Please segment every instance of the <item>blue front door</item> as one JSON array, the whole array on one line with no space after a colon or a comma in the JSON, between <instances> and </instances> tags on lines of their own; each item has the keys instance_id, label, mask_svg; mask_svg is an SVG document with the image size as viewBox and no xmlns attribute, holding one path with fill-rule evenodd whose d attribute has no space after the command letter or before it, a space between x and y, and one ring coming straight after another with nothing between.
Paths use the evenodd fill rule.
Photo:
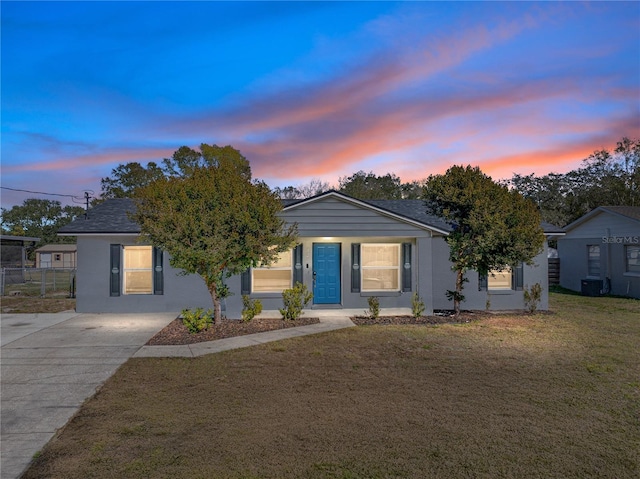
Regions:
<instances>
[{"instance_id":1,"label":"blue front door","mask_svg":"<svg viewBox=\"0 0 640 479\"><path fill-rule=\"evenodd\" d=\"M340 304L341 298L340 259L340 243L313 243L313 273L314 279L313 286L314 304Z\"/></svg>"}]
</instances>

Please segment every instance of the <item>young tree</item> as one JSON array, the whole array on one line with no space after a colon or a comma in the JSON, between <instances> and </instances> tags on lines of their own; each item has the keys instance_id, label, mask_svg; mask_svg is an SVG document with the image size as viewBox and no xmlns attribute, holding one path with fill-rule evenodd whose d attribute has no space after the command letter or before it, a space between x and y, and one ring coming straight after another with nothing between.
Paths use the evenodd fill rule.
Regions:
<instances>
[{"instance_id":1,"label":"young tree","mask_svg":"<svg viewBox=\"0 0 640 479\"><path fill-rule=\"evenodd\" d=\"M448 299L453 299L455 314L460 315L460 302L464 300L462 292L467 270L475 270L485 276L491 271L515 266L522 262L530 264L535 256L543 249L544 235L540 225L540 216L535 205L517 192L495 182L478 168L453 166L443 175L431 175L427 182L424 195L429 212L443 217L451 223L453 230L445 239L450 249L449 259L453 263L452 268L456 273L455 291L448 291Z\"/></svg>"},{"instance_id":2,"label":"young tree","mask_svg":"<svg viewBox=\"0 0 640 479\"><path fill-rule=\"evenodd\" d=\"M186 168L174 164L175 176L159 178L136 192L137 211L130 216L141 226L141 234L153 244L169 253L171 266L202 276L212 298L216 325L222 320L220 298L226 296L227 290L224 280L234 274L238 274L252 266L272 262L278 254L290 248L296 240L296 226L287 226L276 214L283 208L280 199L263 182L252 181L250 165L240 152L229 146L221 147L202 144L199 152L182 147L179 152L192 160Z\"/></svg>"}]
</instances>

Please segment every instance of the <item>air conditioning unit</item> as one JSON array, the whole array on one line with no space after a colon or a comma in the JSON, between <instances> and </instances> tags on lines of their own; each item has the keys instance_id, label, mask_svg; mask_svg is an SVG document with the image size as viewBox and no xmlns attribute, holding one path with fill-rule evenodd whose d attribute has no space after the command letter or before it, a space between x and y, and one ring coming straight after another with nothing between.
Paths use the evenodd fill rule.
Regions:
<instances>
[{"instance_id":1,"label":"air conditioning unit","mask_svg":"<svg viewBox=\"0 0 640 479\"><path fill-rule=\"evenodd\" d=\"M584 296L590 296L594 297L602 295L603 284L603 280L589 279L582 279L581 282L581 294Z\"/></svg>"}]
</instances>

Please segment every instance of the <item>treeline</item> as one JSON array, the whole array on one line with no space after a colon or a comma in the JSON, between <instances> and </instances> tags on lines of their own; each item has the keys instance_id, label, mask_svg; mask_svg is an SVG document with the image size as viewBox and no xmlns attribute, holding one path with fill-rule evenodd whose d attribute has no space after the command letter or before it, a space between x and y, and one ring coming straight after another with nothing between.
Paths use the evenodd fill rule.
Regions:
<instances>
[{"instance_id":1,"label":"treeline","mask_svg":"<svg viewBox=\"0 0 640 479\"><path fill-rule=\"evenodd\" d=\"M551 173L540 176L533 174L525 175L515 174L509 179L502 179L500 183L517 191L537 205L543 220L558 226L565 226L598 206L640 206L640 139L632 140L625 137L618 142L613 150L599 149L581 162L581 167L563 174ZM307 184L297 187L292 186L276 189L282 198L306 198L334 188L358 199L421 199L426 197L424 189L428 179L403 183L396 175L389 173L383 176L360 171L351 176L340 178L338 185L332 187L328 183L314 180Z\"/></svg>"},{"instance_id":2,"label":"treeline","mask_svg":"<svg viewBox=\"0 0 640 479\"><path fill-rule=\"evenodd\" d=\"M610 150L604 149L596 151L583 161L579 168L565 173L550 173L542 176L513 174L512 178L499 181L504 185L519 192L536 204L543 220L559 226L565 226L598 206L640 206L640 139L631 139L624 137ZM274 189L282 199L299 199L306 198L334 189L359 199L426 199L425 186L429 178L417 181L403 182L393 172L380 176L370 172L359 171L350 176L341 177L336 185L316 179L302 185ZM159 164L151 162L144 166L136 162L122 164L113 169L110 176L101 179L101 196L94 203L110 198L130 197L135 195L136 190L162 177L183 176L203 162L200 153L188 147L181 147L173 155ZM26 199L23 204L1 210L2 233L7 234L38 237L42 238L41 244L69 241L69 239L56 236L57 230L85 211L81 207L61 206L59 201L36 199ZM218 155L225 155L233 148L225 147L218 150ZM216 162L216 157L209 161Z\"/></svg>"}]
</instances>

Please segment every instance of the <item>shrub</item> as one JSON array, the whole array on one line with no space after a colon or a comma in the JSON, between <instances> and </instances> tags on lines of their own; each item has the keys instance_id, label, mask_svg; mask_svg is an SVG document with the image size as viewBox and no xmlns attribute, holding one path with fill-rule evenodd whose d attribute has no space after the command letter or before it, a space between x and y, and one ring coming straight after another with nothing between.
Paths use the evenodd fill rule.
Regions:
<instances>
[{"instance_id":1,"label":"shrub","mask_svg":"<svg viewBox=\"0 0 640 479\"><path fill-rule=\"evenodd\" d=\"M526 286L524 289L524 302L527 309L530 313L534 313L537 309L540 301L541 301L542 288L539 283L535 283L529 290Z\"/></svg>"},{"instance_id":2,"label":"shrub","mask_svg":"<svg viewBox=\"0 0 640 479\"><path fill-rule=\"evenodd\" d=\"M251 321L254 317L262 312L262 305L261 301L257 299L253 300L247 295L242 295L243 306L242 315L242 319L245 323Z\"/></svg>"},{"instance_id":3,"label":"shrub","mask_svg":"<svg viewBox=\"0 0 640 479\"><path fill-rule=\"evenodd\" d=\"M182 312L182 320L184 325L186 326L190 333L195 334L207 329L213 322L213 311L210 309L205 312L203 308L196 308L195 311L188 309L184 309Z\"/></svg>"},{"instance_id":4,"label":"shrub","mask_svg":"<svg viewBox=\"0 0 640 479\"><path fill-rule=\"evenodd\" d=\"M283 291L282 295L283 297L284 308L279 310L284 320L294 320L300 317L303 309L313 297L312 293L308 291L306 286L299 282L297 282L294 287Z\"/></svg>"},{"instance_id":5,"label":"shrub","mask_svg":"<svg viewBox=\"0 0 640 479\"><path fill-rule=\"evenodd\" d=\"M375 296L372 296L368 298L369 311L369 317L373 319L379 318L378 317L380 313L380 309L379 298Z\"/></svg>"},{"instance_id":6,"label":"shrub","mask_svg":"<svg viewBox=\"0 0 640 479\"><path fill-rule=\"evenodd\" d=\"M416 291L412 296L412 314L415 319L421 317L425 310L425 305Z\"/></svg>"}]
</instances>

